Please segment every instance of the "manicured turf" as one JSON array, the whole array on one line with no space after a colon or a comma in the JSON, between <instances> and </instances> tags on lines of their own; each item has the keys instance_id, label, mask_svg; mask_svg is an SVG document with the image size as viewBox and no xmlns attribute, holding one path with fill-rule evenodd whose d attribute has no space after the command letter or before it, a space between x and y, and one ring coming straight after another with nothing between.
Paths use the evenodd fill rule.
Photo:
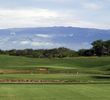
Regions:
<instances>
[{"instance_id":1,"label":"manicured turf","mask_svg":"<svg viewBox=\"0 0 110 100\"><path fill-rule=\"evenodd\" d=\"M32 71L39 71L40 68L48 68L48 72L55 71L63 71L70 72L68 71L76 72L93 73L97 73L110 74L110 57L93 57L95 58L89 57L67 58L63 58L59 59L59 58L52 59L40 58L38 59L34 58L20 57L4 55L0 55L0 80L13 80L20 79L45 80L58 80L62 81L66 80L71 81L75 81L75 82L67 84L66 82L64 83L51 83L47 84L43 83L38 84L35 83L31 84L27 83L19 84L15 83L11 84L4 83L0 83L0 100L109 100L110 98L110 94L109 96L110 90L110 75L104 75L98 74L100 75L94 74L75 75L65 74L37 74L33 73L33 74L30 72L26 74L20 74L22 73L16 74L17 73L11 74L6 73L8 72L2 72L3 70L7 71L8 70L16 70L27 71L25 70ZM83 83L85 82L86 84Z\"/></svg>"},{"instance_id":2,"label":"manicured turf","mask_svg":"<svg viewBox=\"0 0 110 100\"><path fill-rule=\"evenodd\" d=\"M50 81L54 80L65 81L65 80L69 81L84 82L105 82L103 81L107 82L110 82L110 75L92 75L86 74L82 75L78 74L80 75L75 74L77 75L71 75L67 74L69 75L61 74L0 74L0 80L17 80L21 79L28 80L26 79L30 80L28 79L37 80L50 80Z\"/></svg>"},{"instance_id":3,"label":"manicured turf","mask_svg":"<svg viewBox=\"0 0 110 100\"><path fill-rule=\"evenodd\" d=\"M49 68L49 71L68 71L81 72L98 73L110 73L110 57L86 57L70 58L60 58L62 59L57 58L53 59L39 58L38 59L34 58L20 57L4 55L0 55L0 70L39 70L41 68Z\"/></svg>"},{"instance_id":4,"label":"manicured turf","mask_svg":"<svg viewBox=\"0 0 110 100\"><path fill-rule=\"evenodd\" d=\"M64 84L64 85L44 84L0 84L0 100L110 100L110 84L77 84L71 85L73 84L68 85Z\"/></svg>"}]
</instances>

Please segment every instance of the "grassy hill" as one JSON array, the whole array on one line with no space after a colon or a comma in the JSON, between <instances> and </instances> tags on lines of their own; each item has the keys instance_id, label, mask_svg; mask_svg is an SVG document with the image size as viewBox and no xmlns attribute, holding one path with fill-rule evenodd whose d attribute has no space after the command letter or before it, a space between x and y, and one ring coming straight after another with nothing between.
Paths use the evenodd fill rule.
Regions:
<instances>
[{"instance_id":1,"label":"grassy hill","mask_svg":"<svg viewBox=\"0 0 110 100\"><path fill-rule=\"evenodd\" d=\"M109 100L110 96L109 94L110 92L110 75L100 75L101 73L104 74L110 74L110 57L87 57L67 58L60 58L62 59L57 58L53 59L41 58L37 59L35 58L31 58L12 56L4 55L0 55L0 72L1 70L0 76L0 80L49 80L50 82L54 80L59 80L58 83L27 83L15 83L17 82L7 83L9 82L4 83L0 82L1 91L0 92L0 100L37 100L35 99L42 100L69 100L74 100L72 99L79 100ZM62 71L65 73L57 73L53 74L53 73L48 74L24 73L5 73L2 71L7 71L14 70L19 71L17 70L24 71L31 71L29 72L35 71L39 71L40 68L48 68L49 73L50 72L58 71ZM69 73L70 71L74 72L93 73L91 74L80 74L82 73L77 74ZM95 73L99 73L100 74L95 74Z\"/></svg>"},{"instance_id":2,"label":"grassy hill","mask_svg":"<svg viewBox=\"0 0 110 100\"><path fill-rule=\"evenodd\" d=\"M41 58L36 59L36 58L19 57L15 56L1 55L0 55L0 70L30 70L30 71L32 70L39 71L40 68L48 68L49 71L67 71L80 72L97 73L110 73L110 57L85 57L69 58L55 58L53 59Z\"/></svg>"}]
</instances>

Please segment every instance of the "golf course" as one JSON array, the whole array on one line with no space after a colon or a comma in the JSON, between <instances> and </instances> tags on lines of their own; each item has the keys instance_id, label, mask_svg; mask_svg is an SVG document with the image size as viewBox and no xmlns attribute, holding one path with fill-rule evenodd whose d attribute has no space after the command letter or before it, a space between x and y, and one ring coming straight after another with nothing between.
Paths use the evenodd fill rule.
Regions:
<instances>
[{"instance_id":1,"label":"golf course","mask_svg":"<svg viewBox=\"0 0 110 100\"><path fill-rule=\"evenodd\" d=\"M0 84L1 89L0 90L0 99L3 100L109 100L110 98L110 94L109 96L110 90L110 84L61 84L63 85L57 84Z\"/></svg>"},{"instance_id":2,"label":"golf course","mask_svg":"<svg viewBox=\"0 0 110 100\"><path fill-rule=\"evenodd\" d=\"M52 59L46 58L30 58L26 57L18 56L0 55L0 88L1 86L0 93L0 100L109 100L110 98L110 94L109 96L110 90L110 58L109 56L101 57L75 57L55 58L50 58Z\"/></svg>"}]
</instances>

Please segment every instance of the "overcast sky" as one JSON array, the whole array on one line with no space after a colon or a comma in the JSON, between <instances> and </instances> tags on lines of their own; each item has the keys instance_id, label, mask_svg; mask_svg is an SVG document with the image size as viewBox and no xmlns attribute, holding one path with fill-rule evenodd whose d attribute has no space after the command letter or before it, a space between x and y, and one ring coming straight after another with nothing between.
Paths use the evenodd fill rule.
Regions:
<instances>
[{"instance_id":1,"label":"overcast sky","mask_svg":"<svg viewBox=\"0 0 110 100\"><path fill-rule=\"evenodd\" d=\"M13 28L32 27L39 27L58 26L67 26L78 27L91 28L106 29L110 29L110 0L0 0L0 29Z\"/></svg>"}]
</instances>

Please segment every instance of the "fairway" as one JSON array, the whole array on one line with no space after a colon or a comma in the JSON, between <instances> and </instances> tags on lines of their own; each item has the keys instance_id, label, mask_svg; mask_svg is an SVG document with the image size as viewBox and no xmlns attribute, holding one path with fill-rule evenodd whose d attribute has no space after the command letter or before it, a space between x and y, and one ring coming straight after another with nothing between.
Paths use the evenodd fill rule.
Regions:
<instances>
[{"instance_id":1,"label":"fairway","mask_svg":"<svg viewBox=\"0 0 110 100\"><path fill-rule=\"evenodd\" d=\"M110 73L110 57L85 57L69 58L56 58L52 59L42 58L36 58L38 59L33 58L21 57L12 56L4 55L0 55L0 68L1 72L3 70L26 70L33 71L31 70L38 71L41 69L39 68L47 68L49 72L50 71L68 71L88 73L108 73L106 74Z\"/></svg>"},{"instance_id":2,"label":"fairway","mask_svg":"<svg viewBox=\"0 0 110 100\"><path fill-rule=\"evenodd\" d=\"M68 85L64 84L66 85L46 84L0 84L0 100L110 100L110 94L109 96L110 90L110 84L77 84L71 85L73 84Z\"/></svg>"},{"instance_id":3,"label":"fairway","mask_svg":"<svg viewBox=\"0 0 110 100\"><path fill-rule=\"evenodd\" d=\"M0 87L0 100L109 100L110 98L110 94L109 96L110 90L110 57L87 57L67 58L56 58L52 59L42 58L35 59L35 58L20 57L4 55L0 55L0 82L1 80ZM12 80L43 80L47 82L41 83L32 83L28 81L24 81L27 83L20 83L21 81L17 83ZM48 72L49 73L45 73L45 71L44 71L39 70L42 68L47 69L46 72ZM53 83L57 80L58 81L57 83ZM1 81L3 80L9 80L7 81ZM6 82L7 83L2 83L2 82Z\"/></svg>"}]
</instances>

